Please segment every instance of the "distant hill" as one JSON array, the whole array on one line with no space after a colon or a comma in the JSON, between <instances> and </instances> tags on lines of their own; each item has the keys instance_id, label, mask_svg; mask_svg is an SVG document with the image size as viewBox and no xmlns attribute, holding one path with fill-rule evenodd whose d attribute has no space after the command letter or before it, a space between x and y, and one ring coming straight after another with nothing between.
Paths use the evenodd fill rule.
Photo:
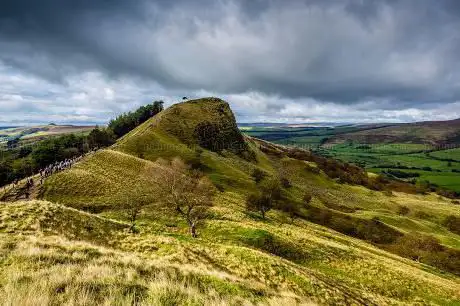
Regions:
<instances>
[{"instance_id":1,"label":"distant hill","mask_svg":"<svg viewBox=\"0 0 460 306\"><path fill-rule=\"evenodd\" d=\"M16 139L30 141L34 140L35 138L40 139L50 136L55 136L64 134L77 133L85 133L91 131L96 126L86 126L66 125L62 125L50 124L48 125L29 126L19 127L5 127L4 129L0 129L0 143L13 139Z\"/></svg>"},{"instance_id":2,"label":"distant hill","mask_svg":"<svg viewBox=\"0 0 460 306\"><path fill-rule=\"evenodd\" d=\"M369 177L362 169L313 155L307 151L290 148L245 136L238 131L234 116L227 102L216 98L204 98L177 104L154 116L121 138L111 147L86 156L80 163L47 179L38 194L40 200L0 203L0 267L1 273L0 298L10 304L38 304L43 301L56 304L77 304L82 303L152 305L384 305L428 303L453 306L460 298L460 238L456 226L460 216L457 202L424 191L410 190L390 191L377 175ZM207 177L216 189L214 205L198 230L198 239L190 236L187 223L179 216L166 213L165 207L158 204L159 195L152 187L159 182L154 174L170 167L164 161L177 157ZM264 219L260 213L247 209L248 195L259 192L263 184L271 181L280 182L279 198ZM144 203L137 219L137 232L129 232L130 210L140 203Z\"/></svg>"},{"instance_id":3,"label":"distant hill","mask_svg":"<svg viewBox=\"0 0 460 306\"><path fill-rule=\"evenodd\" d=\"M391 124L383 126L378 125L372 128L367 127L359 131L337 135L330 137L325 144L332 144L343 143L347 141L352 141L358 143L378 144L385 143L402 143L425 144L437 146L448 144L460 144L460 119L445 121L431 121L400 124Z\"/></svg>"}]
</instances>

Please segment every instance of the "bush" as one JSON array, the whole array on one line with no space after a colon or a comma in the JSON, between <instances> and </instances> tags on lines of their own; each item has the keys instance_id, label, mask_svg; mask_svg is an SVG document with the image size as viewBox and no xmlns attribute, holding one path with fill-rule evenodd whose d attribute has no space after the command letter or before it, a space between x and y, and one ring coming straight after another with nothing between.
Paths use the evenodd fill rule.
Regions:
<instances>
[{"instance_id":1,"label":"bush","mask_svg":"<svg viewBox=\"0 0 460 306\"><path fill-rule=\"evenodd\" d=\"M401 215L405 216L405 215L409 214L410 210L408 207L404 206L400 206L398 209L398 214Z\"/></svg>"},{"instance_id":2,"label":"bush","mask_svg":"<svg viewBox=\"0 0 460 306\"><path fill-rule=\"evenodd\" d=\"M442 245L439 240L434 237L417 233L410 233L412 234L407 234L400 238L393 244L387 247L388 250L401 256L427 264L455 274L460 275L460 250L451 249Z\"/></svg>"},{"instance_id":3,"label":"bush","mask_svg":"<svg viewBox=\"0 0 460 306\"><path fill-rule=\"evenodd\" d=\"M369 220L358 218L352 216L322 208L314 207L310 207L307 219L313 222L330 228L347 235L358 238L375 243L382 244L390 244L403 235L398 231L376 219Z\"/></svg>"},{"instance_id":4,"label":"bush","mask_svg":"<svg viewBox=\"0 0 460 306\"><path fill-rule=\"evenodd\" d=\"M293 223L295 218L300 217L301 215L301 213L299 207L296 202L291 201L287 201L289 202L283 203L282 207L280 207L282 210L288 214L291 220L291 223Z\"/></svg>"},{"instance_id":5,"label":"bush","mask_svg":"<svg viewBox=\"0 0 460 306\"><path fill-rule=\"evenodd\" d=\"M292 187L292 185L290 181L290 180L285 177L282 177L280 180L282 187L287 189L288 188Z\"/></svg>"},{"instance_id":6,"label":"bush","mask_svg":"<svg viewBox=\"0 0 460 306\"><path fill-rule=\"evenodd\" d=\"M312 165L307 165L305 168L306 171L311 173L318 174L320 173L320 169L318 167L310 166Z\"/></svg>"},{"instance_id":7,"label":"bush","mask_svg":"<svg viewBox=\"0 0 460 306\"><path fill-rule=\"evenodd\" d=\"M311 193L307 191L306 191L303 196L303 199L302 200L305 207L306 208L308 208L311 201L313 197Z\"/></svg>"},{"instance_id":8,"label":"bush","mask_svg":"<svg viewBox=\"0 0 460 306\"><path fill-rule=\"evenodd\" d=\"M385 171L384 172L384 173L395 177L403 179L408 178L420 177L420 174L416 172L406 172L399 170L393 169L389 169Z\"/></svg>"},{"instance_id":9,"label":"bush","mask_svg":"<svg viewBox=\"0 0 460 306\"><path fill-rule=\"evenodd\" d=\"M447 216L444 221L443 224L445 226L452 232L460 235L460 217L459 217L451 215L449 216Z\"/></svg>"},{"instance_id":10,"label":"bush","mask_svg":"<svg viewBox=\"0 0 460 306\"><path fill-rule=\"evenodd\" d=\"M266 173L260 169L259 168L255 168L251 175L257 184L262 181L262 180L266 175Z\"/></svg>"},{"instance_id":11,"label":"bush","mask_svg":"<svg viewBox=\"0 0 460 306\"><path fill-rule=\"evenodd\" d=\"M267 231L259 229L252 231L251 235L244 236L243 241L248 246L256 248L275 255L289 260L298 261L302 260L305 256L300 248L296 247L296 245L288 241L281 239Z\"/></svg>"}]
</instances>

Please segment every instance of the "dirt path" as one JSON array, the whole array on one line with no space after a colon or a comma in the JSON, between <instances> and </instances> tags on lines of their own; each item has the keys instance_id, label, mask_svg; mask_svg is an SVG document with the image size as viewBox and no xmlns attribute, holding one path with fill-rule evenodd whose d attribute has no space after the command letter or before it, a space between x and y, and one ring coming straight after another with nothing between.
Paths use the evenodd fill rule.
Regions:
<instances>
[{"instance_id":1,"label":"dirt path","mask_svg":"<svg viewBox=\"0 0 460 306\"><path fill-rule=\"evenodd\" d=\"M20 200L29 200L36 199L40 195L43 185L40 184L40 180L39 175L35 175L24 179L20 181L15 185L11 184L3 187L0 190L0 201L6 202L10 202ZM33 184L31 186L27 184L27 179L33 180Z\"/></svg>"}]
</instances>

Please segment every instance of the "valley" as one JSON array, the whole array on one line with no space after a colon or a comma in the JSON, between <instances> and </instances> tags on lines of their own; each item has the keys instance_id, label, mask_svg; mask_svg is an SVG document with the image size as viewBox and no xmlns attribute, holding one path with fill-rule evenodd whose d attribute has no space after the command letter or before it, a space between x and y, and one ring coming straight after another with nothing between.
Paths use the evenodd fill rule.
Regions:
<instances>
[{"instance_id":1,"label":"valley","mask_svg":"<svg viewBox=\"0 0 460 306\"><path fill-rule=\"evenodd\" d=\"M414 124L349 125L332 127L312 127L308 128L300 127L246 127L242 130L245 134L284 145L298 147L311 150L317 154L355 164L365 168L372 173L390 173L394 170L414 174L409 180L413 180L421 184L427 183L440 188L455 192L460 192L460 144L456 138L460 131L458 120L436 123L431 122ZM393 178L408 180L404 175L400 177L392 175Z\"/></svg>"}]
</instances>

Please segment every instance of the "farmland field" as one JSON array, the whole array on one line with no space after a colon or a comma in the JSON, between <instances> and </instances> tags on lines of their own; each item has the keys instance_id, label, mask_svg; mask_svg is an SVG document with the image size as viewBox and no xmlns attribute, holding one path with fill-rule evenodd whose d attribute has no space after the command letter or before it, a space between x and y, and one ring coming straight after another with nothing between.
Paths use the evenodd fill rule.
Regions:
<instances>
[{"instance_id":1,"label":"farmland field","mask_svg":"<svg viewBox=\"0 0 460 306\"><path fill-rule=\"evenodd\" d=\"M452 191L460 192L460 148L447 144L443 146L437 146L427 143L408 143L400 142L364 143L353 140L347 140L340 142L334 141L339 137L346 140L347 133L371 133L375 126L348 126L328 127L295 128L291 127L258 127L250 128L246 126L242 131L248 135L276 143L289 146L296 146L309 149L321 155L334 158L361 166L371 172L380 173L412 173L406 176L418 182L428 181L430 183ZM390 170L399 170L395 172Z\"/></svg>"}]
</instances>

